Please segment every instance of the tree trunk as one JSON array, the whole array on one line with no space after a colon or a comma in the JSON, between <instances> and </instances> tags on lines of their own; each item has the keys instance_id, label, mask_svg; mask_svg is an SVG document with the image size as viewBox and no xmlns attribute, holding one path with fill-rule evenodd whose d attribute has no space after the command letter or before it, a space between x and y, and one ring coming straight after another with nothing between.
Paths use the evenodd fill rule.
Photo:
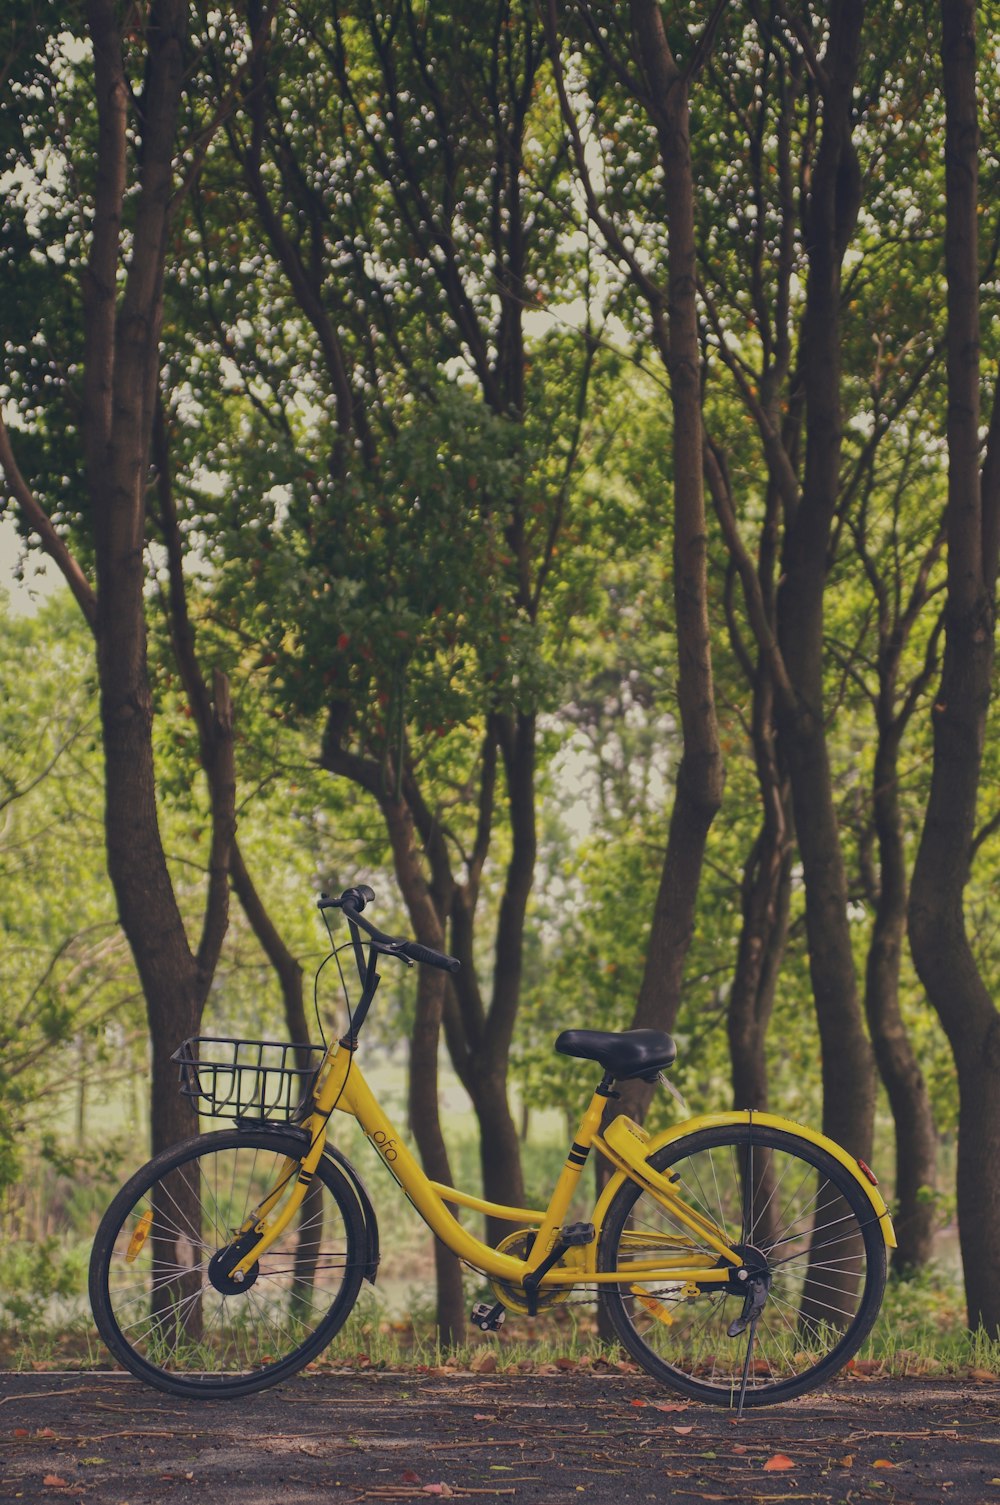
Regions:
<instances>
[{"instance_id":1,"label":"tree trunk","mask_svg":"<svg viewBox=\"0 0 1000 1505\"><path fill-rule=\"evenodd\" d=\"M979 471L980 424L978 210L978 115L974 0L942 0L942 56L946 117L945 145L948 403L947 595L942 676L933 709L934 759L930 793L911 886L908 930L916 968L948 1035L955 1058L959 1083L958 1210L969 1324L1000 1336L1000 1147L1000 1018L979 971L965 926L964 895L969 876L994 652L998 517L1000 513L1000 420L995 399L983 474Z\"/></svg>"},{"instance_id":2,"label":"tree trunk","mask_svg":"<svg viewBox=\"0 0 1000 1505\"><path fill-rule=\"evenodd\" d=\"M480 1159L483 1182L483 1195L488 1201L523 1207L525 1197L517 1129L508 1104L506 1065L491 1068L488 1062L476 1062L470 1068L464 1084L472 1100L480 1127ZM487 1242L494 1246L512 1230L511 1222L487 1216L485 1234Z\"/></svg>"},{"instance_id":3,"label":"tree trunk","mask_svg":"<svg viewBox=\"0 0 1000 1505\"><path fill-rule=\"evenodd\" d=\"M512 841L497 925L491 998L481 1037L471 1048L466 1062L467 1085L480 1121L480 1151L485 1199L521 1206L525 1197L519 1138L508 1101L509 1058L520 998L526 912L534 880L537 846L536 821L536 717L532 714L521 713L511 718L496 717L506 782ZM510 1232L510 1223L487 1218L487 1240L494 1244Z\"/></svg>"},{"instance_id":4,"label":"tree trunk","mask_svg":"<svg viewBox=\"0 0 1000 1505\"><path fill-rule=\"evenodd\" d=\"M787 936L794 843L788 780L779 767L776 755L773 684L766 664L759 659L753 689L752 741L764 811L762 826L744 868L742 890L742 924L727 1018L735 1108L765 1109L769 1106L765 1046L766 1036Z\"/></svg>"},{"instance_id":5,"label":"tree trunk","mask_svg":"<svg viewBox=\"0 0 1000 1505\"><path fill-rule=\"evenodd\" d=\"M198 955L192 955L168 871L157 822L144 610L145 496L159 363L163 276L183 67L186 5L174 0L154 5L149 19L147 71L143 93L143 148L131 251L120 304L115 290L121 255L121 214L127 183L128 90L114 6L103 0L90 0L89 17L93 40L99 120L94 232L85 285L85 432L87 484L93 518L97 591L95 631L106 776L105 823L109 872L146 998L152 1042L152 1130L154 1151L197 1129L197 1116L189 1101L178 1098L171 1054L186 1034L196 1033L226 922L226 858L235 823L230 729L220 729L219 804L213 803L213 851L205 929Z\"/></svg>"},{"instance_id":6,"label":"tree trunk","mask_svg":"<svg viewBox=\"0 0 1000 1505\"><path fill-rule=\"evenodd\" d=\"M833 11L824 68L822 132L805 219L808 278L800 360L805 397L806 458L802 495L788 522L782 560L784 578L778 593L778 639L793 695L779 697L777 706L780 741L791 782L795 822L804 875L810 971L822 1049L823 1131L856 1154L870 1157L874 1115L874 1067L858 997L848 909L848 895L827 748L823 688L823 607L831 529L839 497L843 425L841 403L841 268L860 205L860 172L851 136L853 88L858 70L863 0L847 0Z\"/></svg>"},{"instance_id":7,"label":"tree trunk","mask_svg":"<svg viewBox=\"0 0 1000 1505\"><path fill-rule=\"evenodd\" d=\"M409 1095L409 1122L427 1177L445 1185L455 1185L441 1125L438 1086L438 1050L447 979L444 973L420 967L419 972L416 1011L410 1039ZM382 796L381 803L391 843L397 877L418 939L430 948L441 952L447 950L442 912L448 908L444 897L428 885L421 870L417 837L412 816L406 803ZM436 1321L440 1344L447 1347L457 1343L464 1332L465 1318L461 1264L455 1255L435 1239Z\"/></svg>"},{"instance_id":8,"label":"tree trunk","mask_svg":"<svg viewBox=\"0 0 1000 1505\"><path fill-rule=\"evenodd\" d=\"M408 1098L410 1127L418 1146L424 1170L431 1179L447 1185L453 1184L449 1159L440 1123L438 1081L438 1050L446 978L443 973L420 968L415 1017L410 1039L410 1064ZM436 1238L434 1244L437 1300L436 1318L439 1341L443 1347L452 1347L464 1340L466 1316L461 1266L456 1257Z\"/></svg>"},{"instance_id":9,"label":"tree trunk","mask_svg":"<svg viewBox=\"0 0 1000 1505\"><path fill-rule=\"evenodd\" d=\"M773 684L766 664L759 660L754 678L752 735L759 787L764 805L764 820L743 871L741 932L727 1015L734 1108L766 1111L769 1105L766 1038L787 937L794 844L788 779L779 768L775 745ZM780 1208L770 1155L750 1157L756 1181L750 1205L763 1210L752 1236L755 1243L765 1248L778 1236Z\"/></svg>"},{"instance_id":10,"label":"tree trunk","mask_svg":"<svg viewBox=\"0 0 1000 1505\"><path fill-rule=\"evenodd\" d=\"M678 658L678 692L684 749L677 776L664 865L653 914L645 967L631 1027L672 1028L680 1005L684 967L691 940L706 840L722 798L724 771L716 720L707 598L707 532L703 487L701 365L697 319L693 176L690 150L688 82L672 56L659 6L652 0L632 0L631 15L650 89L650 108L664 170L663 192L669 241L667 319L664 324L661 307L652 309L657 342L669 374L673 423L674 490L673 499L673 559ZM654 1090L644 1082L622 1083L621 1109L637 1119L644 1115Z\"/></svg>"},{"instance_id":11,"label":"tree trunk","mask_svg":"<svg viewBox=\"0 0 1000 1505\"><path fill-rule=\"evenodd\" d=\"M892 1258L894 1272L905 1275L925 1265L931 1257L935 1210L930 1193L936 1185L937 1137L928 1090L901 1016L898 993L900 961L906 926L907 883L897 780L898 735L890 728L881 728L874 770L873 812L880 857L880 880L866 970L865 1006L876 1063L887 1092L894 1121L896 1141L896 1210L894 1220L898 1243Z\"/></svg>"}]
</instances>

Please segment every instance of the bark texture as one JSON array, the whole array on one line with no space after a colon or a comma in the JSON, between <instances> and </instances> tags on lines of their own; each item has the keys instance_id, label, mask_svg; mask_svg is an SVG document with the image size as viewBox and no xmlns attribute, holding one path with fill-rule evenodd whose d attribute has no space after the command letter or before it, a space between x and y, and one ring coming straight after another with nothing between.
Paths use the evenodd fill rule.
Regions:
<instances>
[{"instance_id":1,"label":"bark texture","mask_svg":"<svg viewBox=\"0 0 1000 1505\"><path fill-rule=\"evenodd\" d=\"M157 822L144 606L147 480L158 383L164 271L171 206L187 8L180 0L161 0L150 9L146 37L148 67L134 118L116 7L105 0L90 0L87 12L93 44L98 117L98 149L92 244L84 281L85 362L83 427L87 485L94 531L96 607L92 622L96 643L105 762L105 823L109 868L122 924L133 952L146 999L152 1046L152 1122L154 1151L197 1129L197 1117L187 1100L179 1098L170 1055L185 1036L196 1032L228 922L228 853L235 830L235 783L228 688L221 679L205 709L204 754L212 799L212 839L206 905L200 943L195 951L189 944L168 871ZM130 247L123 242L123 205L128 191L135 192L135 218ZM129 131L141 133L141 156L133 178L130 173Z\"/></svg>"},{"instance_id":2,"label":"bark texture","mask_svg":"<svg viewBox=\"0 0 1000 1505\"><path fill-rule=\"evenodd\" d=\"M980 312L978 238L978 126L974 0L942 0L942 71L946 108L945 142L948 400L947 594L944 655L939 689L933 706L934 762L930 793L912 881L909 908L909 939L918 973L948 1035L955 1059L959 1086L958 1209L969 1323L1000 1335L1000 1121L1000 1017L979 971L965 923L964 896L969 877L994 653L998 521L1000 517L1000 419L995 398L985 462L980 472Z\"/></svg>"},{"instance_id":3,"label":"bark texture","mask_svg":"<svg viewBox=\"0 0 1000 1505\"><path fill-rule=\"evenodd\" d=\"M900 964L906 935L907 877L902 823L898 795L898 751L903 722L890 716L880 728L873 780L873 821L879 852L879 884L874 900L875 914L865 973L865 1008L876 1063L889 1099L896 1135L896 1208L894 1220L898 1243L892 1257L893 1270L906 1276L927 1263L931 1257L935 1215L932 1193L937 1181L937 1134L928 1089L902 1017L899 1000Z\"/></svg>"},{"instance_id":4,"label":"bark texture","mask_svg":"<svg viewBox=\"0 0 1000 1505\"><path fill-rule=\"evenodd\" d=\"M752 736L759 784L765 805L759 834L744 866L741 897L742 923L727 1019L730 1046L734 1107L767 1110L769 1103L766 1055L766 1038L787 937L794 838L788 780L778 762L773 723L773 689L765 664L759 663L754 688Z\"/></svg>"},{"instance_id":5,"label":"bark texture","mask_svg":"<svg viewBox=\"0 0 1000 1505\"><path fill-rule=\"evenodd\" d=\"M647 89L647 107L658 136L669 244L666 307L651 289L654 335L669 376L673 425L673 570L678 659L677 690L683 739L663 869L653 913L644 972L631 1026L672 1029L679 1009L707 836L723 797L724 769L716 717L708 612L707 539L702 461L703 432L694 217L694 187L690 142L689 76L677 64L667 38L662 12L654 0L632 0L631 15ZM621 1110L641 1120L654 1088L639 1081L621 1084Z\"/></svg>"},{"instance_id":6,"label":"bark texture","mask_svg":"<svg viewBox=\"0 0 1000 1505\"><path fill-rule=\"evenodd\" d=\"M841 278L844 255L854 230L861 197L860 171L852 138L852 97L857 74L864 7L860 0L847 0L832 11L824 67L822 130L805 217L808 276L800 362L805 402L805 464L801 496L787 522L782 559L783 581L778 594L778 639L791 690L777 705L779 733L790 776L797 836L804 874L810 971L822 1047L823 1131L855 1153L870 1157L874 1114L874 1067L858 994L848 914L848 894L829 764L823 689L823 612L829 542L840 490L843 420L841 401Z\"/></svg>"}]
</instances>

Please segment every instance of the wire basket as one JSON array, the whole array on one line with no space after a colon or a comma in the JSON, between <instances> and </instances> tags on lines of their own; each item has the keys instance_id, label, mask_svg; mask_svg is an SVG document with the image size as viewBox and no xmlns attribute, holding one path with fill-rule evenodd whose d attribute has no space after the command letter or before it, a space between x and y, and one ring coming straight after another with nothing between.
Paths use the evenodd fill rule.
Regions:
<instances>
[{"instance_id":1,"label":"wire basket","mask_svg":"<svg viewBox=\"0 0 1000 1505\"><path fill-rule=\"evenodd\" d=\"M210 1116L242 1120L285 1121L292 1119L311 1091L326 1052L322 1046L220 1037L193 1037L185 1041L171 1058L178 1063L181 1094L197 1101L201 1111Z\"/></svg>"}]
</instances>

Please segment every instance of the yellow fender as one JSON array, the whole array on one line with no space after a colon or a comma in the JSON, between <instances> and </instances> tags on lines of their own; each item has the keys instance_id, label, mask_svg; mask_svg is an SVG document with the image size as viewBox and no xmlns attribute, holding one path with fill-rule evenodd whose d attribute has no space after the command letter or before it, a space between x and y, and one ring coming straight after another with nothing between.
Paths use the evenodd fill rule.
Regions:
<instances>
[{"instance_id":1,"label":"yellow fender","mask_svg":"<svg viewBox=\"0 0 1000 1505\"><path fill-rule=\"evenodd\" d=\"M807 1141L825 1151L847 1169L865 1192L877 1216L887 1248L896 1248L897 1242L888 1208L877 1186L862 1169L857 1159L830 1138L815 1130L778 1115L750 1110L738 1110L723 1113L700 1116L672 1126L651 1137L646 1148L647 1157L664 1146L706 1129L748 1124L781 1130ZM588 1269L592 1274L596 1269L597 1250L605 1216L613 1198L628 1177L622 1168L606 1184L592 1215L597 1237L586 1249ZM615 1163L622 1164L618 1157L614 1156Z\"/></svg>"}]
</instances>

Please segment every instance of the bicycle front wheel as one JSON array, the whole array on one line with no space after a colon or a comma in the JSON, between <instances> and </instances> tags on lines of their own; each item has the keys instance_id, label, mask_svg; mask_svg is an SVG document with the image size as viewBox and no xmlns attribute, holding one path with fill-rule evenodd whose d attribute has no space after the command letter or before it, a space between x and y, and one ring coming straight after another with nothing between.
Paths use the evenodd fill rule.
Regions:
<instances>
[{"instance_id":1,"label":"bicycle front wheel","mask_svg":"<svg viewBox=\"0 0 1000 1505\"><path fill-rule=\"evenodd\" d=\"M679 1197L741 1254L744 1269L755 1273L755 1282L740 1282L736 1274L724 1284L652 1276L651 1263L723 1268L729 1262L662 1201L628 1180L610 1203L598 1252L598 1269L633 1277L601 1288L601 1299L617 1337L634 1359L659 1380L697 1399L732 1406L745 1383L745 1406L788 1400L826 1381L855 1353L876 1320L886 1280L885 1243L876 1213L863 1188L844 1165L821 1148L789 1132L748 1124L697 1131L653 1153L648 1163L669 1176ZM763 1298L756 1311L750 1299L751 1283Z\"/></svg>"},{"instance_id":2,"label":"bicycle front wheel","mask_svg":"<svg viewBox=\"0 0 1000 1505\"><path fill-rule=\"evenodd\" d=\"M226 1276L216 1254L231 1247L242 1224L274 1189L293 1184L302 1142L279 1131L223 1130L172 1147L149 1162L119 1191L98 1228L90 1265L90 1300L100 1334L115 1357L135 1375L167 1393L232 1398L284 1380L317 1355L339 1330L357 1298L365 1263L363 1219L354 1192L340 1171L324 1157L318 1165L306 1198L284 1231L239 1284Z\"/></svg>"}]
</instances>

